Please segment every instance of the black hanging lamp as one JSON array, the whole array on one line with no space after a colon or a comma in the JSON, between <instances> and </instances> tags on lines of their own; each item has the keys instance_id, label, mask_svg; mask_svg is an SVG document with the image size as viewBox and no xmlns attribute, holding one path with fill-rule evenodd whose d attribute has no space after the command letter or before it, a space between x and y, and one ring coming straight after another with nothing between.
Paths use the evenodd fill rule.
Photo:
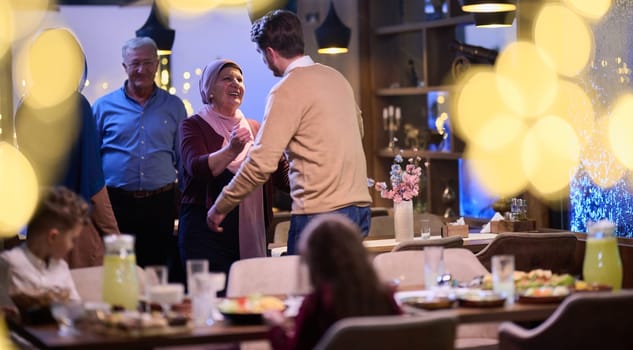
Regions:
<instances>
[{"instance_id":1,"label":"black hanging lamp","mask_svg":"<svg viewBox=\"0 0 633 350\"><path fill-rule=\"evenodd\" d=\"M334 54L347 53L351 35L351 31L339 18L334 7L333 2L331 2L327 16L324 21L315 31L318 48L317 52L321 54Z\"/></svg>"},{"instance_id":2,"label":"black hanging lamp","mask_svg":"<svg viewBox=\"0 0 633 350\"><path fill-rule=\"evenodd\" d=\"M175 37L175 31L167 26L165 18L162 15L158 6L153 2L150 14L144 25L136 31L136 37L150 37L156 42L158 49L158 55L167 55L171 54L171 49L172 49Z\"/></svg>"},{"instance_id":3,"label":"black hanging lamp","mask_svg":"<svg viewBox=\"0 0 633 350\"><path fill-rule=\"evenodd\" d=\"M516 10L517 0L462 0L462 10L465 12L483 13L484 12L503 12L512 11Z\"/></svg>"},{"instance_id":4,"label":"black hanging lamp","mask_svg":"<svg viewBox=\"0 0 633 350\"><path fill-rule=\"evenodd\" d=\"M511 27L515 17L515 11L509 11L505 12L500 12L478 13L474 13L475 26L479 28L488 28Z\"/></svg>"}]
</instances>

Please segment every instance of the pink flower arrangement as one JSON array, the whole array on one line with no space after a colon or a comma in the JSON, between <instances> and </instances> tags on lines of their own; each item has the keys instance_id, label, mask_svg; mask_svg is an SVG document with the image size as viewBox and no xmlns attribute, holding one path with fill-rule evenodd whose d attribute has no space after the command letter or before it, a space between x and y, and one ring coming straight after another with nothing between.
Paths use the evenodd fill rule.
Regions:
<instances>
[{"instance_id":1,"label":"pink flower arrangement","mask_svg":"<svg viewBox=\"0 0 633 350\"><path fill-rule=\"evenodd\" d=\"M368 185L381 193L381 197L391 199L396 203L403 201L408 201L419 195L419 183L422 176L422 169L419 165L421 158L417 156L408 159L408 163L403 167L403 158L401 154L397 154L394 158L394 162L391 167L390 174L391 189L390 190L385 182L376 182L372 179L369 179Z\"/></svg>"}]
</instances>

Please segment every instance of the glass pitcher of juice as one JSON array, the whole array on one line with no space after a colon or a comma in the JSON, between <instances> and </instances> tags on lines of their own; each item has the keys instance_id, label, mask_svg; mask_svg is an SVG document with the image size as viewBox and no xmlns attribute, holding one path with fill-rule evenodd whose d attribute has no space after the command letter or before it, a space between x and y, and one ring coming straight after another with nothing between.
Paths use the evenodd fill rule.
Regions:
<instances>
[{"instance_id":1,"label":"glass pitcher of juice","mask_svg":"<svg viewBox=\"0 0 633 350\"><path fill-rule=\"evenodd\" d=\"M108 303L112 306L120 306L128 310L136 310L139 302L139 284L136 271L136 259L134 249L134 237L130 235L122 234L120 235L109 235L104 237L105 248L105 252L103 268L103 287L102 291L103 301Z\"/></svg>"},{"instance_id":2,"label":"glass pitcher of juice","mask_svg":"<svg viewBox=\"0 0 633 350\"><path fill-rule=\"evenodd\" d=\"M583 277L586 282L612 286L613 290L618 290L621 288L623 276L622 265L616 238L614 231L615 228L613 223L606 221L601 221L592 225L588 225L588 233L584 260L583 265Z\"/></svg>"}]
</instances>

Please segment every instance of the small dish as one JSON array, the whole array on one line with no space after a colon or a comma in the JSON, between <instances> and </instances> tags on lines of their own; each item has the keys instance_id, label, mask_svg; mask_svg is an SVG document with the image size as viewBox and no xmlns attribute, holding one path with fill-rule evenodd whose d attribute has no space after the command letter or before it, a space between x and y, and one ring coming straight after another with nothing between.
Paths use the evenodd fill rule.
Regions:
<instances>
[{"instance_id":1,"label":"small dish","mask_svg":"<svg viewBox=\"0 0 633 350\"><path fill-rule=\"evenodd\" d=\"M505 304L506 298L502 295L498 293L491 291L483 290L478 291L473 291L463 294L458 297L459 305L466 307L501 307Z\"/></svg>"},{"instance_id":2,"label":"small dish","mask_svg":"<svg viewBox=\"0 0 633 350\"><path fill-rule=\"evenodd\" d=\"M401 299L401 302L406 305L427 310L434 310L452 308L455 302L455 299L444 297L409 297Z\"/></svg>"},{"instance_id":3,"label":"small dish","mask_svg":"<svg viewBox=\"0 0 633 350\"><path fill-rule=\"evenodd\" d=\"M566 287L541 287L537 288L528 288L524 293L519 293L517 302L522 303L533 304L552 303L556 303L560 302L566 298L570 294L570 290Z\"/></svg>"}]
</instances>

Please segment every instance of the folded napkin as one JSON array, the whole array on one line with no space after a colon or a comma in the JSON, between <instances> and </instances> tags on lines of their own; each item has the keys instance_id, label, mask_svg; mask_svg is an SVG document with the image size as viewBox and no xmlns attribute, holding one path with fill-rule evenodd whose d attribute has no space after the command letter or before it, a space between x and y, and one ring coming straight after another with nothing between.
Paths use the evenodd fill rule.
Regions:
<instances>
[{"instance_id":1,"label":"folded napkin","mask_svg":"<svg viewBox=\"0 0 633 350\"><path fill-rule=\"evenodd\" d=\"M466 225L465 220L463 217L460 217L459 219L454 222L448 223L446 224L449 225Z\"/></svg>"},{"instance_id":2,"label":"folded napkin","mask_svg":"<svg viewBox=\"0 0 633 350\"><path fill-rule=\"evenodd\" d=\"M480 233L490 233L490 222L495 221L499 221L504 220L504 216L499 213L500 212L495 212L495 213L489 222L484 225L480 231Z\"/></svg>"}]
</instances>

